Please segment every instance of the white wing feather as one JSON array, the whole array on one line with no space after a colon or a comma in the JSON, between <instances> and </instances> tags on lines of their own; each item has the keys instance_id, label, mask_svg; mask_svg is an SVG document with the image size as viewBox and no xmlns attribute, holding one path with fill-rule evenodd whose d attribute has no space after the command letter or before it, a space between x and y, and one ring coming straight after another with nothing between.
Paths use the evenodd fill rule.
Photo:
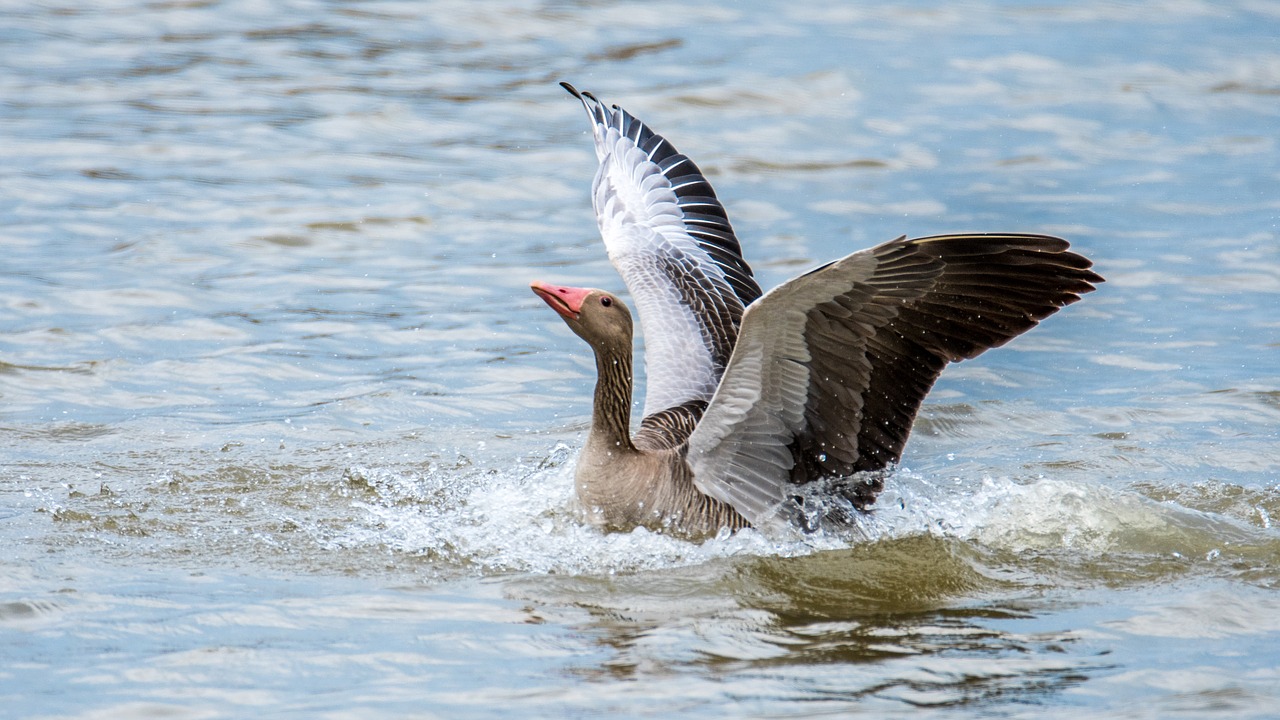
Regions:
<instances>
[{"instance_id":1,"label":"white wing feather","mask_svg":"<svg viewBox=\"0 0 1280 720\"><path fill-rule=\"evenodd\" d=\"M606 109L594 97L566 86L585 106L591 118L596 154L600 164L592 185L592 199L602 237L612 264L622 277L636 305L645 342L646 416L691 402L710 402L737 337L737 326L746 305L760 294L721 206L695 164L621 108Z\"/></svg>"},{"instance_id":2,"label":"white wing feather","mask_svg":"<svg viewBox=\"0 0 1280 720\"><path fill-rule=\"evenodd\" d=\"M676 198L668 180L634 143L610 127L605 144L613 149L605 151L593 187L593 201L599 226L610 260L625 282L637 308L645 344L646 394L644 412L645 416L691 401L710 401L723 369L714 361L714 339L685 299L688 294L672 281L671 267L684 267L684 282L694 282L701 273L720 293L731 293L723 272L687 233Z\"/></svg>"}]
</instances>

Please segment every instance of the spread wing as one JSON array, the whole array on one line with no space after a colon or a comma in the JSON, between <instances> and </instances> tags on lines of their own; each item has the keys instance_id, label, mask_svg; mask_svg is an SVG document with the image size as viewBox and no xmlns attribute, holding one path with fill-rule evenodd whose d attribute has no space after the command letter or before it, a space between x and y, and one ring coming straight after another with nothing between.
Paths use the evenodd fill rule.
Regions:
<instances>
[{"instance_id":1,"label":"spread wing","mask_svg":"<svg viewBox=\"0 0 1280 720\"><path fill-rule=\"evenodd\" d=\"M921 402L947 363L974 357L1015 337L1093 288L1102 278L1089 270L1091 263L1058 238L1024 234L971 234L895 240L851 255L796 278L770 292L746 310L736 348L717 393L689 439L688 457L698 489L733 506L755 525L770 523L793 511L797 486L812 481L845 479L859 472L880 469L898 460ZM881 487L880 478L834 485L857 509L870 504Z\"/></svg>"},{"instance_id":2,"label":"spread wing","mask_svg":"<svg viewBox=\"0 0 1280 720\"><path fill-rule=\"evenodd\" d=\"M636 305L645 342L646 394L644 412L647 422L660 415L684 415L666 425L687 429L713 395L732 352L745 307L762 294L720 202L696 164L639 120L617 106L608 109L592 95L561 82L585 107L591 121L599 167L593 183L592 196L599 227L611 262L622 277Z\"/></svg>"}]
</instances>

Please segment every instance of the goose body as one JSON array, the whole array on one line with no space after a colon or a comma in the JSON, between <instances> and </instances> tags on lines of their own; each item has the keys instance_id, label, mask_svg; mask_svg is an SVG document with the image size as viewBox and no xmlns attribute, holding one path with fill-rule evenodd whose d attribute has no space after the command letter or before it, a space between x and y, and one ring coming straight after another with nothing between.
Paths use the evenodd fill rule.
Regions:
<instances>
[{"instance_id":1,"label":"goose body","mask_svg":"<svg viewBox=\"0 0 1280 720\"><path fill-rule=\"evenodd\" d=\"M599 165L591 192L605 248L634 300L645 339L647 387L642 420L631 434L633 319L618 296L601 290L534 282L530 285L595 352L597 373L591 428L575 469L576 492L589 521L608 530L645 526L695 537L750 526L813 529L823 523L841 523L871 505L883 484L882 470L898 460L919 407L944 366L1005 343L1094 288L1103 279L1059 237L1019 233L963 234L892 240L816 268L763 294L744 258L724 208L696 164L630 114L562 83L584 106L591 121ZM804 497L820 499L817 512Z\"/></svg>"}]
</instances>

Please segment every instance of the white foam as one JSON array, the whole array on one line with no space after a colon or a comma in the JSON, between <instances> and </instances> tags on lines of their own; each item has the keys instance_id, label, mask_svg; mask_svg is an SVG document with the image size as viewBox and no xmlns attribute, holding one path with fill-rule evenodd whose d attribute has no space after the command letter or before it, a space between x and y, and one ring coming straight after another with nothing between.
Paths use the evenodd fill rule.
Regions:
<instances>
[{"instance_id":1,"label":"white foam","mask_svg":"<svg viewBox=\"0 0 1280 720\"><path fill-rule=\"evenodd\" d=\"M354 501L366 515L359 524L324 540L337 546L382 545L396 552L434 557L475 568L483 573L509 571L544 573L606 573L697 564L719 557L741 555L786 556L843 546L844 539L822 536L786 541L773 540L752 529L696 543L639 528L629 533L604 533L585 523L578 514L573 493L573 450L561 443L537 467L518 466L508 471L430 469L420 478L377 468L351 468L347 474L364 482L376 492L374 501Z\"/></svg>"},{"instance_id":2,"label":"white foam","mask_svg":"<svg viewBox=\"0 0 1280 720\"><path fill-rule=\"evenodd\" d=\"M497 572L568 573L610 573L699 564L717 558L736 556L795 556L867 542L926 534L974 542L993 548L1018 552L1063 548L1084 554L1118 551L1178 553L1189 541L1188 552L1201 552L1200 546L1247 530L1225 518L1207 515L1107 487L1042 477L1025 480L984 477L929 478L901 468L887 480L885 492L853 532L812 534L780 539L749 530L696 543L641 529L626 533L604 533L586 524L578 515L573 494L573 449L560 443L539 463L498 470L479 467L431 468L419 476L375 468L351 468L347 474L374 489L374 499L353 501L363 515L355 525L325 540L341 546L378 545L397 553L427 557L486 574Z\"/></svg>"},{"instance_id":3,"label":"white foam","mask_svg":"<svg viewBox=\"0 0 1280 720\"><path fill-rule=\"evenodd\" d=\"M1060 480L1044 476L1019 480L997 477L931 479L903 470L890 477L873 513L863 518L867 535L877 538L929 533L979 543L989 548L1018 552L1064 549L1082 555L1121 552L1168 554L1200 553L1217 543L1251 542L1261 539L1255 529L1225 516L1192 510L1173 503L1156 502L1136 492L1116 489L1103 484Z\"/></svg>"}]
</instances>

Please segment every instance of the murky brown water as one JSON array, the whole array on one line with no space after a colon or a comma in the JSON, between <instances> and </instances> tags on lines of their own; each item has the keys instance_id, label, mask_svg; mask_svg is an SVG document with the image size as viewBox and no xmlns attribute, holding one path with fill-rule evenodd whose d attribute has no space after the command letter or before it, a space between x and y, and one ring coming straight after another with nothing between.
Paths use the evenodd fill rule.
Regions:
<instances>
[{"instance_id":1,"label":"murky brown water","mask_svg":"<svg viewBox=\"0 0 1280 720\"><path fill-rule=\"evenodd\" d=\"M1019 5L913 3L879 8L665 3L124 2L4 5L0 21L0 527L0 697L12 717L398 717L583 716L796 717L1272 717L1280 700L1280 260L1280 154L1280 6L1273 2ZM716 184L765 287L838 255L905 233L1014 229L1062 234L1096 261L1108 284L1012 345L948 370L930 398L899 471L858 537L780 541L749 532L696 545L645 532L601 536L572 512L571 462L585 429L593 370L585 348L526 289L531 277L621 289L596 236L587 191L595 163L578 106L555 85L562 78L628 107L698 160Z\"/></svg>"}]
</instances>

